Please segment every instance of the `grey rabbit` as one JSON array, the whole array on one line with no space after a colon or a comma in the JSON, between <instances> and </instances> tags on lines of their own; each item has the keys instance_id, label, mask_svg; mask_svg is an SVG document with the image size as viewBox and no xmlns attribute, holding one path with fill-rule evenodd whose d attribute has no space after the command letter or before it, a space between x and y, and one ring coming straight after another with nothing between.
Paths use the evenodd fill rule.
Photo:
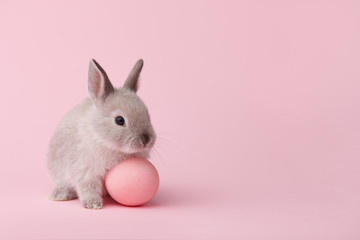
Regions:
<instances>
[{"instance_id":1,"label":"grey rabbit","mask_svg":"<svg viewBox=\"0 0 360 240\"><path fill-rule=\"evenodd\" d=\"M103 205L103 197L107 193L104 184L104 179L107 171L124 159L134 156L148 157L156 139L156 135L152 126L147 108L143 102L136 93L138 86L139 76L143 66L143 60L139 59L136 63L121 88L114 88L103 68L94 60L89 62L88 83L89 97L66 114L60 122L50 142L47 157L47 164L48 170L55 184L55 188L51 194L50 199L59 201L79 198L83 206L90 209L100 209Z\"/></svg>"}]
</instances>

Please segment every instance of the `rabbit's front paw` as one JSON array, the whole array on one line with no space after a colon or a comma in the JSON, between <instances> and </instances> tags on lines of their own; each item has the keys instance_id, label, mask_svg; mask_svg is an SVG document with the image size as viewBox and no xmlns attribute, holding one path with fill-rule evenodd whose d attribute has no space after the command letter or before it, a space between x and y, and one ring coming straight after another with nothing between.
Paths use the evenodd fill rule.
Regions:
<instances>
[{"instance_id":1,"label":"rabbit's front paw","mask_svg":"<svg viewBox=\"0 0 360 240\"><path fill-rule=\"evenodd\" d=\"M103 201L102 197L98 196L92 196L81 200L82 205L86 208L91 209L101 209L103 206Z\"/></svg>"}]
</instances>

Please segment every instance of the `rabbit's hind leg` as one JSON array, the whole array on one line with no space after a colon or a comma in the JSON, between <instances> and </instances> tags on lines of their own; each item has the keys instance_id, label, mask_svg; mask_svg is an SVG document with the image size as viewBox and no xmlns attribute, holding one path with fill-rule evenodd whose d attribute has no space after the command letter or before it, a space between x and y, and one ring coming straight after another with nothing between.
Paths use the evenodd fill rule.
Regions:
<instances>
[{"instance_id":1,"label":"rabbit's hind leg","mask_svg":"<svg viewBox=\"0 0 360 240\"><path fill-rule=\"evenodd\" d=\"M65 186L57 186L50 195L49 197L51 200L58 201L65 201L74 199L78 197L76 192L74 188L73 187Z\"/></svg>"}]
</instances>

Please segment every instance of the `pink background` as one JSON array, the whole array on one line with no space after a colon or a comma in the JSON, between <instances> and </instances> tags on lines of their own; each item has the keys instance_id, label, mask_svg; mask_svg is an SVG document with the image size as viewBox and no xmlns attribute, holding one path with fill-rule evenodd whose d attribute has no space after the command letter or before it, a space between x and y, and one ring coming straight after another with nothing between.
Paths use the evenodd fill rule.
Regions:
<instances>
[{"instance_id":1,"label":"pink background","mask_svg":"<svg viewBox=\"0 0 360 240\"><path fill-rule=\"evenodd\" d=\"M360 1L123 1L19 1L1 0L0 5L0 71L1 87L0 102L1 158L0 239L247 239L262 240L331 239L360 240L360 143ZM45 167L45 156L49 140L57 124L66 111L87 96L87 69L90 58L95 58L105 69L115 85L120 86L137 58L143 58L145 62L139 94L147 104L160 137L156 148L160 154L154 154L151 159L158 169L161 179L160 189L154 200L142 208L126 208L108 199L100 212L83 209L78 200L67 202L53 202L46 199L53 186Z\"/></svg>"}]
</instances>

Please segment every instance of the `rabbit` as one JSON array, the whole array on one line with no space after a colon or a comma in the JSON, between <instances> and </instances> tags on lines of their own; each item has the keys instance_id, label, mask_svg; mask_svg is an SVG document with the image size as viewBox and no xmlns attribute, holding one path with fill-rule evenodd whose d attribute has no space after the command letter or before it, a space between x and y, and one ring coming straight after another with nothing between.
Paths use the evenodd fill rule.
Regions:
<instances>
[{"instance_id":1,"label":"rabbit","mask_svg":"<svg viewBox=\"0 0 360 240\"><path fill-rule=\"evenodd\" d=\"M47 167L56 187L48 198L57 201L71 200L78 197L83 207L91 209L100 209L103 205L103 197L107 194L104 184L104 179L107 171L125 159L135 156L147 158L155 142L156 137L146 105L137 95L139 76L143 66L143 59L138 60L121 88L114 88L103 68L93 59L89 62L88 79L88 87L89 97L66 114L60 122L50 142L47 157Z\"/></svg>"}]
</instances>

